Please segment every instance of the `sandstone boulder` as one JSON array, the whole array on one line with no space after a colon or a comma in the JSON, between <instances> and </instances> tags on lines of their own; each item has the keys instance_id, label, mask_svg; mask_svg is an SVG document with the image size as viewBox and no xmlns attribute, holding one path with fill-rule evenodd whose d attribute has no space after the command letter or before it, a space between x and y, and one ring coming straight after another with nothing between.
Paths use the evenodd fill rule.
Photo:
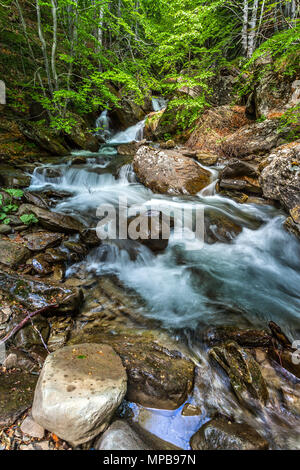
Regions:
<instances>
[{"instance_id":1,"label":"sandstone boulder","mask_svg":"<svg viewBox=\"0 0 300 470\"><path fill-rule=\"evenodd\" d=\"M179 194L196 194L202 189L210 183L210 173L195 162L191 158L183 156L180 152L169 150L156 150L146 146L142 146L138 151L134 159L133 164L134 170L142 184L148 187L153 191L158 193Z\"/></svg>"},{"instance_id":2,"label":"sandstone boulder","mask_svg":"<svg viewBox=\"0 0 300 470\"><path fill-rule=\"evenodd\" d=\"M36 387L32 411L33 419L44 428L54 433L74 446L90 441L106 429L115 411L125 397L127 377L120 359L110 346L102 344L82 344L75 346L68 346L49 355L45 362Z\"/></svg>"}]
</instances>

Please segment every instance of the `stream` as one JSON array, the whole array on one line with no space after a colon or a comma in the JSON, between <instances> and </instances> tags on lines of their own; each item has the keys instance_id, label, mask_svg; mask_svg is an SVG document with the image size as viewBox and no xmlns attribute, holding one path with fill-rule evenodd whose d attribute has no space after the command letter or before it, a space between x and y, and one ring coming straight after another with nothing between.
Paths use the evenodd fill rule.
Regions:
<instances>
[{"instance_id":1,"label":"stream","mask_svg":"<svg viewBox=\"0 0 300 470\"><path fill-rule=\"evenodd\" d=\"M228 412L248 422L268 435L275 448L300 448L296 441L300 423L291 416L281 416L266 408L261 415L254 417L238 405L232 393L228 393L228 385L224 376L215 373L210 367L200 342L194 341L202 327L214 325L231 325L242 327L266 328L269 321L274 320L293 340L300 339L300 271L299 267L300 245L282 226L285 216L281 211L267 204L239 204L233 200L216 194L214 188L220 167L207 167L211 174L211 184L195 196L174 196L155 194L137 181L131 165L125 158L117 154L116 145L142 139L143 122L113 136L102 117L99 122L105 125L106 144L102 145L98 153L76 151L59 165L49 165L59 172L57 177L48 177L49 164L36 169L32 176L30 191L42 191L49 189L66 192L70 194L59 201L54 210L73 215L94 229L97 223L96 210L101 204L112 204L117 208L120 197L126 198L129 206L184 208L192 204L225 216L243 228L241 233L229 243L200 244L191 248L189 239L178 240L172 233L167 249L159 254L154 254L145 246L129 240L111 241L91 250L85 260L68 268L67 276L71 276L84 264L85 269L96 278L105 275L115 274L124 285L133 290L145 303L147 307L145 315L156 320L172 334L188 342L199 362L200 375L206 374L206 378L214 392L212 400L220 410ZM182 418L179 410L172 412L142 409L136 412L146 416L149 430L178 446L189 448L188 441L193 432L207 419L207 410L199 417ZM201 405L202 398L196 384L192 400ZM73 157L82 157L83 163L71 164Z\"/></svg>"}]
</instances>

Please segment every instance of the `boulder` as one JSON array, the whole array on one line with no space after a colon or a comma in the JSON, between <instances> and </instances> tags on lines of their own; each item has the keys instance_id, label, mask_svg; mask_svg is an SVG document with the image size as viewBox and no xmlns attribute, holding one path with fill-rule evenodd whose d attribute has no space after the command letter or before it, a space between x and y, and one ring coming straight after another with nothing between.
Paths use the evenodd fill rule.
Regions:
<instances>
[{"instance_id":1,"label":"boulder","mask_svg":"<svg viewBox=\"0 0 300 470\"><path fill-rule=\"evenodd\" d=\"M31 415L28 415L24 420L21 425L20 428L22 432L22 433L34 438L42 439L44 436L45 431L44 428L34 421Z\"/></svg>"},{"instance_id":2,"label":"boulder","mask_svg":"<svg viewBox=\"0 0 300 470\"><path fill-rule=\"evenodd\" d=\"M62 213L52 212L42 208L29 204L22 204L19 209L19 215L28 214L33 213L38 219L39 223L43 228L59 232L68 233L74 233L82 231L85 227L82 223L73 217Z\"/></svg>"},{"instance_id":3,"label":"boulder","mask_svg":"<svg viewBox=\"0 0 300 470\"><path fill-rule=\"evenodd\" d=\"M273 120L269 119L262 122L253 123L240 128L240 129L228 136L223 140L219 147L219 151L227 158L254 159L269 152L274 148L282 144L289 131L287 128L278 133L279 123L278 119Z\"/></svg>"},{"instance_id":4,"label":"boulder","mask_svg":"<svg viewBox=\"0 0 300 470\"><path fill-rule=\"evenodd\" d=\"M38 378L34 375L24 371L13 370L6 373L0 373L0 429L11 426L22 414L27 409L31 406L33 398L35 386Z\"/></svg>"},{"instance_id":5,"label":"boulder","mask_svg":"<svg viewBox=\"0 0 300 470\"><path fill-rule=\"evenodd\" d=\"M243 423L232 423L223 417L219 417L206 422L192 437L190 443L192 449L195 450L268 450L269 446L268 442L254 429L247 424Z\"/></svg>"},{"instance_id":6,"label":"boulder","mask_svg":"<svg viewBox=\"0 0 300 470\"><path fill-rule=\"evenodd\" d=\"M82 291L77 288L67 287L59 283L47 281L42 282L28 276L23 276L13 273L9 273L4 271L0 271L0 289L5 293L28 308L36 310L57 303L60 307L54 311L56 312L63 313L76 313L82 302Z\"/></svg>"},{"instance_id":7,"label":"boulder","mask_svg":"<svg viewBox=\"0 0 300 470\"><path fill-rule=\"evenodd\" d=\"M90 441L106 429L115 411L121 403L125 395L127 378L125 370L119 357L110 346L102 344L82 344L75 346L68 346L49 355L45 362L36 387L32 411L33 419L44 428L54 433L59 437L75 446Z\"/></svg>"},{"instance_id":8,"label":"boulder","mask_svg":"<svg viewBox=\"0 0 300 470\"><path fill-rule=\"evenodd\" d=\"M207 153L220 153L220 146L219 142L250 122L245 113L245 108L240 106L222 106L210 109L205 111L195 126L195 130L191 134L187 142L188 147L197 149L199 151Z\"/></svg>"},{"instance_id":9,"label":"boulder","mask_svg":"<svg viewBox=\"0 0 300 470\"><path fill-rule=\"evenodd\" d=\"M122 420L117 420L108 428L96 443L94 447L97 450L133 451L138 450L151 450L130 426L126 421Z\"/></svg>"},{"instance_id":10,"label":"boulder","mask_svg":"<svg viewBox=\"0 0 300 470\"><path fill-rule=\"evenodd\" d=\"M56 246L60 244L63 239L63 235L61 233L57 233L42 231L38 231L40 232L36 232L24 235L23 238L27 241L26 245L29 250L34 251L42 251L48 248Z\"/></svg>"},{"instance_id":11,"label":"boulder","mask_svg":"<svg viewBox=\"0 0 300 470\"><path fill-rule=\"evenodd\" d=\"M231 190L240 191L248 193L261 194L262 191L259 182L259 173L256 167L252 164L236 159L231 159L226 165L220 174L219 188L222 190Z\"/></svg>"},{"instance_id":12,"label":"boulder","mask_svg":"<svg viewBox=\"0 0 300 470\"><path fill-rule=\"evenodd\" d=\"M258 363L253 359L252 355L233 341L228 341L223 344L213 347L209 352L210 357L216 360L226 372L230 380L231 385L239 400L246 405L252 405L260 404L264 406L268 400L268 392L266 384L263 378Z\"/></svg>"},{"instance_id":13,"label":"boulder","mask_svg":"<svg viewBox=\"0 0 300 470\"><path fill-rule=\"evenodd\" d=\"M31 181L31 176L20 170L12 166L4 165L1 164L0 168L1 180L1 185L5 187L12 188L10 187L19 188L24 188L29 186Z\"/></svg>"},{"instance_id":14,"label":"boulder","mask_svg":"<svg viewBox=\"0 0 300 470\"><path fill-rule=\"evenodd\" d=\"M130 142L132 143L122 144L117 147L117 151L119 155L127 156L131 156L135 155L135 154L140 146L141 146L141 142ZM145 142L146 141L142 142L145 143Z\"/></svg>"},{"instance_id":15,"label":"boulder","mask_svg":"<svg viewBox=\"0 0 300 470\"><path fill-rule=\"evenodd\" d=\"M24 198L27 203L32 204L41 208L48 209L48 204L44 198L38 194L35 194L28 191L24 191Z\"/></svg>"},{"instance_id":16,"label":"boulder","mask_svg":"<svg viewBox=\"0 0 300 470\"><path fill-rule=\"evenodd\" d=\"M196 153L196 157L199 162L204 165L211 166L216 165L219 159L219 156L213 153L207 152L202 152L200 151Z\"/></svg>"},{"instance_id":17,"label":"boulder","mask_svg":"<svg viewBox=\"0 0 300 470\"><path fill-rule=\"evenodd\" d=\"M269 163L263 170L260 177L260 181L262 188L264 197L278 201L289 211L293 210L296 206L300 206L300 142L295 142L281 146L274 150L269 156L267 160ZM297 224L297 216L295 211L292 216Z\"/></svg>"},{"instance_id":18,"label":"boulder","mask_svg":"<svg viewBox=\"0 0 300 470\"><path fill-rule=\"evenodd\" d=\"M210 173L190 158L184 156L180 153L172 150L156 150L146 146L142 146L138 151L133 161L133 168L142 184L148 187L153 191L158 193L177 194L196 194L202 189L210 183Z\"/></svg>"},{"instance_id":19,"label":"boulder","mask_svg":"<svg viewBox=\"0 0 300 470\"><path fill-rule=\"evenodd\" d=\"M20 244L7 240L0 240L1 263L14 269L21 265L25 263L30 256L30 252L27 248Z\"/></svg>"},{"instance_id":20,"label":"boulder","mask_svg":"<svg viewBox=\"0 0 300 470\"><path fill-rule=\"evenodd\" d=\"M161 340L157 340L155 333L148 331L143 335L133 329L127 329L123 332L103 332L96 329L86 330L84 334L72 339L71 344L75 344L81 341L90 341L94 343L102 343L109 344L120 356L127 372L128 380L127 399L146 407L171 410L176 409L182 405L186 400L193 387L194 373L195 366L193 362L183 356L181 352L168 346L163 345Z\"/></svg>"},{"instance_id":21,"label":"boulder","mask_svg":"<svg viewBox=\"0 0 300 470\"><path fill-rule=\"evenodd\" d=\"M137 241L148 247L151 251L156 252L162 251L167 248L170 234L170 224L163 220L163 216L161 212L157 211L148 211L136 217L128 219L128 235L130 239Z\"/></svg>"}]
</instances>

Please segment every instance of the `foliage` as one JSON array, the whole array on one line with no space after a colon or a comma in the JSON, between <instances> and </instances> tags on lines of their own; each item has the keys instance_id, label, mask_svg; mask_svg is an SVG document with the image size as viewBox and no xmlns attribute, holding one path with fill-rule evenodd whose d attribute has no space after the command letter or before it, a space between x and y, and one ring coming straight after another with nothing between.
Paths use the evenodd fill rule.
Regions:
<instances>
[{"instance_id":1,"label":"foliage","mask_svg":"<svg viewBox=\"0 0 300 470\"><path fill-rule=\"evenodd\" d=\"M20 220L26 225L29 225L34 224L38 222L38 220L34 214L25 214L20 216Z\"/></svg>"}]
</instances>

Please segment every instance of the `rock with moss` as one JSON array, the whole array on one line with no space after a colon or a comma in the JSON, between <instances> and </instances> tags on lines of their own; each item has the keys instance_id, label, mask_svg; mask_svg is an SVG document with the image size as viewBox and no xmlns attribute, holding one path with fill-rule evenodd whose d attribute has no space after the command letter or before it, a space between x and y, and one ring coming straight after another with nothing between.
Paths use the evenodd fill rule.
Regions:
<instances>
[{"instance_id":1,"label":"rock with moss","mask_svg":"<svg viewBox=\"0 0 300 470\"><path fill-rule=\"evenodd\" d=\"M25 263L30 256L30 251L24 246L18 243L8 240L0 240L1 263L13 269L14 269L21 265Z\"/></svg>"},{"instance_id":2,"label":"rock with moss","mask_svg":"<svg viewBox=\"0 0 300 470\"><path fill-rule=\"evenodd\" d=\"M229 378L232 387L239 400L246 405L260 405L264 406L267 402L269 397L267 387L260 370L259 364L255 360L252 355L233 341L228 341L223 344L212 348L209 352L210 357L217 361L220 366L225 370Z\"/></svg>"}]
</instances>

